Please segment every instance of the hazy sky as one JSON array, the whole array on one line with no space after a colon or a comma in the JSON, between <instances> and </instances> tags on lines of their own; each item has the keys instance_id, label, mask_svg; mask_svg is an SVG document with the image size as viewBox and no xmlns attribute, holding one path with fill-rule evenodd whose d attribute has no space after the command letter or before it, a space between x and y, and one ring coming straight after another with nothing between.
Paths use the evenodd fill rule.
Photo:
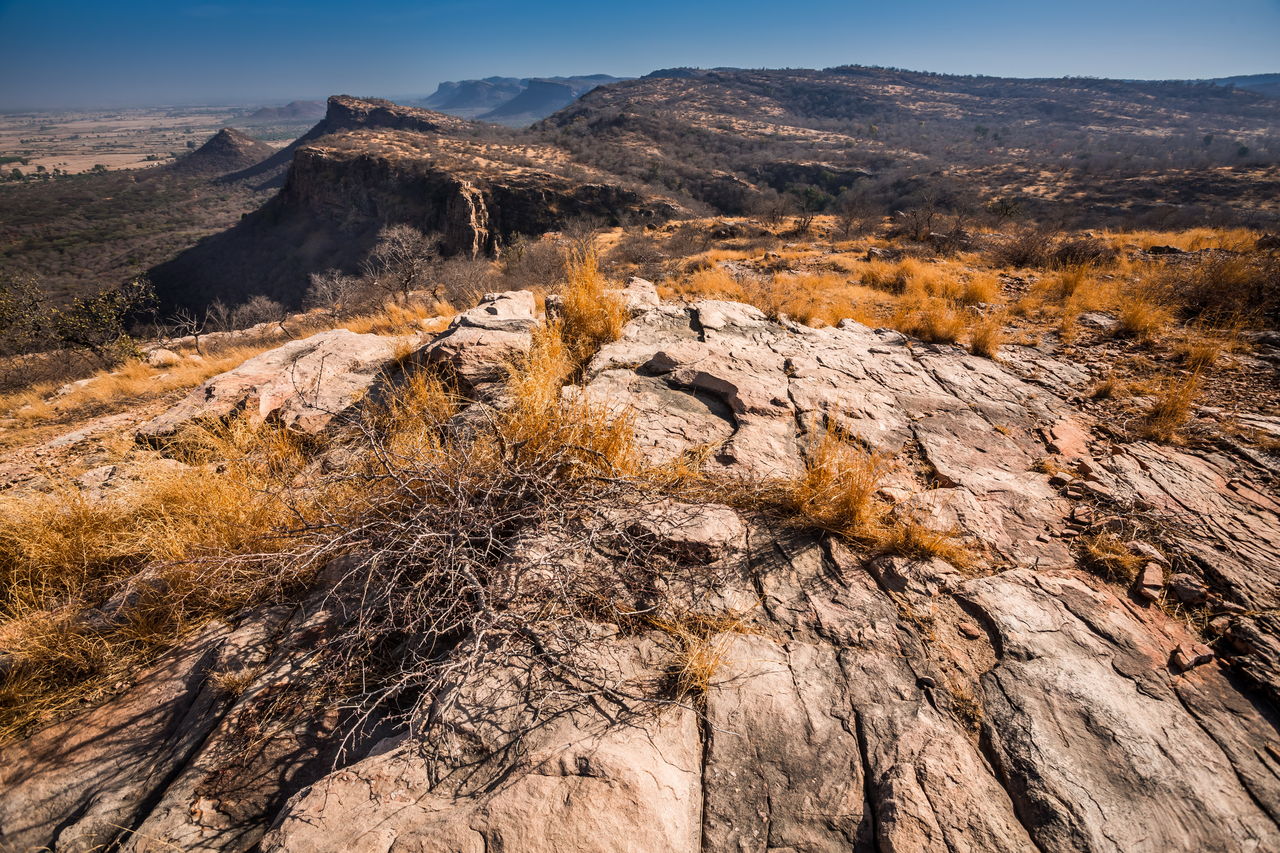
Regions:
<instances>
[{"instance_id":1,"label":"hazy sky","mask_svg":"<svg viewBox=\"0 0 1280 853\"><path fill-rule=\"evenodd\" d=\"M817 67L854 63L946 72L1020 76L1080 75L1137 78L1191 78L1280 71L1280 0L1061 0L912 0L789 2L777 0L657 0L577 2L428 2L301 0L186 2L179 0L0 0L0 108L137 103L233 103L322 96L333 93L396 96L428 94L440 80L498 75L519 76L596 73L635 75L670 66Z\"/></svg>"}]
</instances>

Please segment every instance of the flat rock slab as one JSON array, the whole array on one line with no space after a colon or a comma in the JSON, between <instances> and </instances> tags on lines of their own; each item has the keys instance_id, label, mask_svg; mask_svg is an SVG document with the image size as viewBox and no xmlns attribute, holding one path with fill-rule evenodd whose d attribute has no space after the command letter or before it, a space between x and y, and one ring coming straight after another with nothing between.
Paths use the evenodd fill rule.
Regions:
<instances>
[{"instance_id":1,"label":"flat rock slab","mask_svg":"<svg viewBox=\"0 0 1280 853\"><path fill-rule=\"evenodd\" d=\"M354 333L345 329L335 329L292 342L249 359L239 367L208 380L171 409L138 428L140 439L154 441L171 437L189 424L220 421L242 411L254 422L273 422L304 433L318 433L361 400L394 362L397 351L405 339Z\"/></svg>"},{"instance_id":2,"label":"flat rock slab","mask_svg":"<svg viewBox=\"0 0 1280 853\"><path fill-rule=\"evenodd\" d=\"M688 307L658 306L629 323L621 340L603 347L587 369L586 394L594 401L631 413L639 446L657 462L689 453L706 454L711 472L757 479L791 476L802 470L807 449L824 430L837 427L880 451L894 455L917 447L939 484L952 491L945 499L916 504L939 527L953 527L980 540L1002 559L1021 565L1065 566L1073 563L1067 547L1052 537L1069 508L1034 466L1051 452L1042 436L1071 435L1079 446L1088 436L1064 401L989 360L971 356L959 348L913 343L899 333L844 321L839 328L818 329L770 322L757 308L708 299Z\"/></svg>"}]
</instances>

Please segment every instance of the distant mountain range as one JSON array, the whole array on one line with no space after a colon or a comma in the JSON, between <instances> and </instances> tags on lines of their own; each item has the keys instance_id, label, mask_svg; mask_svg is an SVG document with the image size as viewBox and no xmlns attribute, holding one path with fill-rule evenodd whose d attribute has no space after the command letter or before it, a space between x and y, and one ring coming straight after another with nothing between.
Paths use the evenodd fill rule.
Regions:
<instances>
[{"instance_id":1,"label":"distant mountain range","mask_svg":"<svg viewBox=\"0 0 1280 853\"><path fill-rule=\"evenodd\" d=\"M1271 97L1280 98L1280 74L1272 73L1219 78L1195 82L1206 82L1248 90Z\"/></svg>"},{"instance_id":2,"label":"distant mountain range","mask_svg":"<svg viewBox=\"0 0 1280 853\"><path fill-rule=\"evenodd\" d=\"M572 103L584 94L599 86L628 79L604 74L565 77L529 78L491 77L481 79L441 82L434 93L414 104L458 117L488 121L516 127L525 126L548 116Z\"/></svg>"}]
</instances>

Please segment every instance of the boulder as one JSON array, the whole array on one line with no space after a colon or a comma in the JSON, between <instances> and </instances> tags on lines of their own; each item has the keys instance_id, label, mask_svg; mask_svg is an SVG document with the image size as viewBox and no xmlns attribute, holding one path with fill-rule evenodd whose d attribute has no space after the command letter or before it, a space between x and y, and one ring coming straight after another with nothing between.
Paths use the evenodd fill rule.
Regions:
<instances>
[{"instance_id":1,"label":"boulder","mask_svg":"<svg viewBox=\"0 0 1280 853\"><path fill-rule=\"evenodd\" d=\"M539 322L534 295L529 291L513 291L486 295L477 306L458 315L444 332L414 354L413 359L444 369L470 391L503 380L513 360L528 351L532 344L532 332Z\"/></svg>"},{"instance_id":2,"label":"boulder","mask_svg":"<svg viewBox=\"0 0 1280 853\"><path fill-rule=\"evenodd\" d=\"M358 403L393 364L402 339L335 329L295 341L253 357L234 369L206 381L175 406L138 428L139 439L154 442L169 438L189 424L220 421L242 411L253 422L272 422L303 433L318 433Z\"/></svg>"}]
</instances>

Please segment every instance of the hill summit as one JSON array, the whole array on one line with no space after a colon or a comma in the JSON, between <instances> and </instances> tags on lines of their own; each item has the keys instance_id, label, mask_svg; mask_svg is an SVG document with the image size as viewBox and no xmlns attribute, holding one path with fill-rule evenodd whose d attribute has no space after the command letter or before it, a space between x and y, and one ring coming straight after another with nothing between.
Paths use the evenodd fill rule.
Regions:
<instances>
[{"instance_id":1,"label":"hill summit","mask_svg":"<svg viewBox=\"0 0 1280 853\"><path fill-rule=\"evenodd\" d=\"M194 174L221 175L250 167L273 155L276 151L273 147L233 128L223 128L198 149L173 165L174 170Z\"/></svg>"}]
</instances>

